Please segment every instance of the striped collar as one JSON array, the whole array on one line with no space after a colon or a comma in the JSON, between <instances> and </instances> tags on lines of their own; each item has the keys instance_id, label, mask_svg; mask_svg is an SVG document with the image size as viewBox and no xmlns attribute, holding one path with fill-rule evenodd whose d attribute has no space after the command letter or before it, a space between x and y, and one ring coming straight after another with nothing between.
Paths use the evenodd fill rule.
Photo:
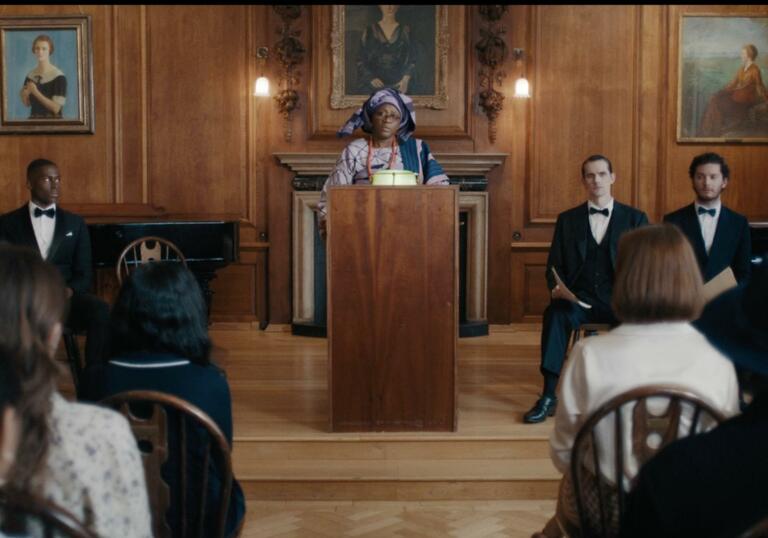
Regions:
<instances>
[{"instance_id":1,"label":"striped collar","mask_svg":"<svg viewBox=\"0 0 768 538\"><path fill-rule=\"evenodd\" d=\"M115 360L110 360L109 363L116 366L141 369L160 368L182 366L190 364L189 360L168 361L134 362Z\"/></svg>"},{"instance_id":2,"label":"striped collar","mask_svg":"<svg viewBox=\"0 0 768 538\"><path fill-rule=\"evenodd\" d=\"M109 364L122 367L141 369L162 368L182 366L190 364L189 360L174 354L162 353L154 353L150 354L142 353L132 353L109 360Z\"/></svg>"}]
</instances>

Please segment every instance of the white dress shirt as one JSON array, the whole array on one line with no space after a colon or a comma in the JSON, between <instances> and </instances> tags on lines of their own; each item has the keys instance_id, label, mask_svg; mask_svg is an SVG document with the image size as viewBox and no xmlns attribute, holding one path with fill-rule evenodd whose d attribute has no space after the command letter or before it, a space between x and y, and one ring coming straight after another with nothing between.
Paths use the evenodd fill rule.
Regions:
<instances>
[{"instance_id":1,"label":"white dress shirt","mask_svg":"<svg viewBox=\"0 0 768 538\"><path fill-rule=\"evenodd\" d=\"M706 207L695 201L695 209L699 222L707 254L709 254L714 238L720 214L721 214L721 202L719 200L717 204L710 207ZM706 209L715 209L716 212L714 217L707 213L699 214L698 210L700 206Z\"/></svg>"},{"instance_id":2,"label":"white dress shirt","mask_svg":"<svg viewBox=\"0 0 768 538\"><path fill-rule=\"evenodd\" d=\"M610 219L613 213L614 199L612 198L604 207L600 207L590 201L588 203L588 208L594 208L599 210L607 208L609 210L609 214L607 217L600 213L589 214L589 220L591 232L597 244L600 244L604 236L610 222Z\"/></svg>"},{"instance_id":3,"label":"white dress shirt","mask_svg":"<svg viewBox=\"0 0 768 538\"><path fill-rule=\"evenodd\" d=\"M43 259L47 259L48 254L53 239L55 227L56 218L51 218L44 215L35 218L34 211L38 206L34 202L30 201L28 205L33 229L38 246ZM57 207L55 204L45 208L39 208L43 210Z\"/></svg>"},{"instance_id":4,"label":"white dress shirt","mask_svg":"<svg viewBox=\"0 0 768 538\"><path fill-rule=\"evenodd\" d=\"M686 322L661 322L645 324L623 324L605 334L582 339L574 346L566 363L558 392L559 402L556 413L555 426L550 438L551 457L555 466L562 472L570 472L571 451L578 431L594 411L613 397L644 385L673 385L692 392L728 417L738 413L738 386L733 364L707 341L705 337ZM614 423L612 419L600 421L597 427L597 441L599 446L600 466L604 476L613 481L615 476L614 459ZM638 471L637 461L631 456L632 432L629 405L622 409L624 428L625 480L631 480ZM683 413L680 426L683 432L690 427L690 414ZM651 399L648 407L656 407Z\"/></svg>"}]
</instances>

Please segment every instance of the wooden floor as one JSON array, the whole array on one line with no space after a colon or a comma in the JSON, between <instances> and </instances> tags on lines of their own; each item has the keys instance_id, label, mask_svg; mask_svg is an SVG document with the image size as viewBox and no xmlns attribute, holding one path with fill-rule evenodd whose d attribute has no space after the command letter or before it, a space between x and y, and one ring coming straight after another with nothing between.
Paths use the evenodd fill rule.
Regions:
<instances>
[{"instance_id":1,"label":"wooden floor","mask_svg":"<svg viewBox=\"0 0 768 538\"><path fill-rule=\"evenodd\" d=\"M233 467L246 494L248 510L242 537L281 537L346 536L383 537L452 536L456 537L527 536L541 528L553 512L559 476L549 460L548 440L553 420L537 425L522 424L522 415L535 401L542 382L538 371L540 326L534 325L492 326L490 336L460 339L458 347L458 431L453 433L329 433L328 417L326 339L294 336L276 326L262 332L245 324L217 324L211 328L215 360L226 370L232 393L234 428Z\"/></svg>"},{"instance_id":2,"label":"wooden floor","mask_svg":"<svg viewBox=\"0 0 768 538\"><path fill-rule=\"evenodd\" d=\"M355 537L378 538L392 537L524 538L541 529L554 512L556 501L505 501L391 502L264 502L249 502L246 523L241 538L273 538Z\"/></svg>"}]
</instances>

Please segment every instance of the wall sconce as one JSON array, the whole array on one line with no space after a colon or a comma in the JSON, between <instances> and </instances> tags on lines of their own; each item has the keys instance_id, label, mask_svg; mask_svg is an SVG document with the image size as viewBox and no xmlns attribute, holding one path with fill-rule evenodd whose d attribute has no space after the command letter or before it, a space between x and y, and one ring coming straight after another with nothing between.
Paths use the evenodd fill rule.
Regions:
<instances>
[{"instance_id":1,"label":"wall sconce","mask_svg":"<svg viewBox=\"0 0 768 538\"><path fill-rule=\"evenodd\" d=\"M260 59L261 67L261 74L255 82L253 94L254 96L269 97L269 79L264 74L264 68L269 52L267 47L259 47L256 53L256 57Z\"/></svg>"},{"instance_id":2,"label":"wall sconce","mask_svg":"<svg viewBox=\"0 0 768 538\"><path fill-rule=\"evenodd\" d=\"M520 48L514 48L512 52L512 56L515 61L516 67L518 67L520 71L520 77L516 80L514 92L513 98L530 98L530 86L528 81L524 75L523 63L524 55L524 50Z\"/></svg>"}]
</instances>

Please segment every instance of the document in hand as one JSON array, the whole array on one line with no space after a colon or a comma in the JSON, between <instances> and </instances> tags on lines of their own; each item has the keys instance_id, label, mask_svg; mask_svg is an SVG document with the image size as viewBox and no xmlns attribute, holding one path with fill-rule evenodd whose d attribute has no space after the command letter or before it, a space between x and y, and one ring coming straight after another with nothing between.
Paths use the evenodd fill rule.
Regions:
<instances>
[{"instance_id":1,"label":"document in hand","mask_svg":"<svg viewBox=\"0 0 768 538\"><path fill-rule=\"evenodd\" d=\"M738 285L731 267L726 267L725 269L705 284L703 288L703 294L705 299L705 303L707 303L722 293Z\"/></svg>"},{"instance_id":2,"label":"document in hand","mask_svg":"<svg viewBox=\"0 0 768 538\"><path fill-rule=\"evenodd\" d=\"M567 300L574 302L586 309L591 309L592 306L579 300L577 296L566 286L559 276L555 268L553 266L551 269L557 285L560 289Z\"/></svg>"}]
</instances>

